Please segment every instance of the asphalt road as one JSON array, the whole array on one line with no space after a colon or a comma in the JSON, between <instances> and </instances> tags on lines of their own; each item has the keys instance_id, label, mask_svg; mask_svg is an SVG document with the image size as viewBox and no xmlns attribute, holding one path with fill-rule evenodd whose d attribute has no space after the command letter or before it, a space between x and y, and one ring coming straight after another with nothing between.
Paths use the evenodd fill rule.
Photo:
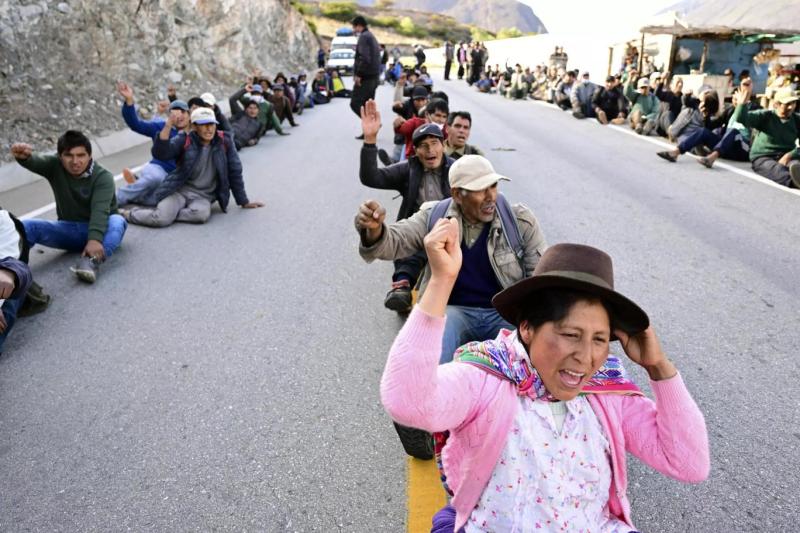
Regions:
<instances>
[{"instance_id":1,"label":"asphalt road","mask_svg":"<svg viewBox=\"0 0 800 533\"><path fill-rule=\"evenodd\" d=\"M397 209L392 193L364 189L357 178L359 125L343 99L303 114L289 138L268 137L242 154L250 199L267 201L266 209L245 212L234 206L202 226L176 225L165 230L131 227L119 252L103 268L97 285L81 286L66 270L75 257L50 250L33 254L33 272L55 299L48 312L19 322L0 359L0 531L402 531L405 517L405 457L379 401L378 385L386 354L402 320L381 306L391 271L390 263L366 265L358 257L352 219L359 201L374 197ZM800 388L795 373L799 337L800 197L721 169L706 170L688 158L672 165L656 158L654 145L541 105L474 93L460 82L440 83L451 95L451 109L469 109L474 115L473 140L513 182L501 186L511 200L524 202L536 212L549 242L583 242L606 249L615 259L618 287L647 308L663 342L706 416L712 447L712 477L695 487L674 482L630 459L629 478L635 524L644 532L795 531L800 518L796 455L800 445ZM390 147L390 87L378 92L385 125L380 142ZM638 382L646 387L645 373L631 368Z\"/></svg>"}]
</instances>

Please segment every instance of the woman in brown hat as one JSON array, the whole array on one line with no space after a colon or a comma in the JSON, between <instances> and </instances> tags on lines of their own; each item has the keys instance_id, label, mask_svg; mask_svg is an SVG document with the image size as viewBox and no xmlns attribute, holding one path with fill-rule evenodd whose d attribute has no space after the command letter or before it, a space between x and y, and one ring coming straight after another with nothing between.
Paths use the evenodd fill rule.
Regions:
<instances>
[{"instance_id":1,"label":"woman in brown hat","mask_svg":"<svg viewBox=\"0 0 800 533\"><path fill-rule=\"evenodd\" d=\"M665 356L645 312L614 289L611 257L596 248L572 244L557 244L546 251L532 276L495 295L493 302L499 313L518 329L501 332L497 339L461 346L452 363L438 365L446 305L461 264L458 224L441 219L424 240L432 275L428 288L396 339L381 382L381 395L385 408L396 422L436 433L437 458L451 502L434 517L432 532L593 530L604 533L628 533L634 530L627 496L626 451L666 475L685 482L703 482L709 471L708 441L704 420L672 362ZM609 343L619 339L628 358L647 371L656 401L646 398L626 376L618 359L609 355Z\"/></svg>"}]
</instances>

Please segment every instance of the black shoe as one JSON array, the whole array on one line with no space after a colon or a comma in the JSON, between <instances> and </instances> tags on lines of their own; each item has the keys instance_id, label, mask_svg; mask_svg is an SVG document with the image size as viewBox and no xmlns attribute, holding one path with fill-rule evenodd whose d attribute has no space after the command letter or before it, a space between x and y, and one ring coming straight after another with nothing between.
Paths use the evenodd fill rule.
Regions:
<instances>
[{"instance_id":1,"label":"black shoe","mask_svg":"<svg viewBox=\"0 0 800 533\"><path fill-rule=\"evenodd\" d=\"M794 188L800 189L800 161L792 161L788 167L792 184L793 184Z\"/></svg>"},{"instance_id":2,"label":"black shoe","mask_svg":"<svg viewBox=\"0 0 800 533\"><path fill-rule=\"evenodd\" d=\"M355 137L356 140L364 140L364 138L365 138L363 133L360 135Z\"/></svg>"},{"instance_id":3,"label":"black shoe","mask_svg":"<svg viewBox=\"0 0 800 533\"><path fill-rule=\"evenodd\" d=\"M20 317L31 316L42 312L47 309L51 301L51 296L45 293L42 287L37 282L33 281L30 286L26 295L19 309L17 316Z\"/></svg>"},{"instance_id":4,"label":"black shoe","mask_svg":"<svg viewBox=\"0 0 800 533\"><path fill-rule=\"evenodd\" d=\"M702 157L698 159L698 162L707 168L711 169L712 168L714 163L712 160L707 157Z\"/></svg>"},{"instance_id":5,"label":"black shoe","mask_svg":"<svg viewBox=\"0 0 800 533\"><path fill-rule=\"evenodd\" d=\"M401 280L392 284L392 288L387 294L384 301L384 306L388 309L401 313L406 313L410 311L412 306L412 296L410 284L408 280Z\"/></svg>"},{"instance_id":6,"label":"black shoe","mask_svg":"<svg viewBox=\"0 0 800 533\"><path fill-rule=\"evenodd\" d=\"M99 270L97 261L90 257L82 256L77 265L69 268L80 280L90 284L95 282Z\"/></svg>"},{"instance_id":7,"label":"black shoe","mask_svg":"<svg viewBox=\"0 0 800 533\"><path fill-rule=\"evenodd\" d=\"M384 149L379 149L378 152L378 156L379 160L383 163L384 166L389 166L395 163L394 159L391 157L389 155Z\"/></svg>"},{"instance_id":8,"label":"black shoe","mask_svg":"<svg viewBox=\"0 0 800 533\"><path fill-rule=\"evenodd\" d=\"M672 153L665 151L661 151L663 152L658 152L657 155L662 158L673 163L677 162L677 158L671 154Z\"/></svg>"}]
</instances>

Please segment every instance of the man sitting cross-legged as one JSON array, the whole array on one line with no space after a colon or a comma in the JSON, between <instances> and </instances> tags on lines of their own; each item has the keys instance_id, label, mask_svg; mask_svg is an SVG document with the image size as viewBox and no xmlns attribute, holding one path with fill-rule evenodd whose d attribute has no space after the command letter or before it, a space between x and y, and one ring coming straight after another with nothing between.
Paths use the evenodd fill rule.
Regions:
<instances>
[{"instance_id":1,"label":"man sitting cross-legged","mask_svg":"<svg viewBox=\"0 0 800 533\"><path fill-rule=\"evenodd\" d=\"M121 243L128 224L117 212L114 178L110 172L93 161L91 141L81 132L71 130L66 132L57 141L57 155L46 155L34 154L31 146L23 143L15 143L11 148L11 153L21 166L46 178L53 190L58 220L27 219L23 222L28 244L32 247L37 244L82 254L79 263L70 269L81 280L90 283L96 281L99 265L112 255ZM164 135L171 134L169 129Z\"/></svg>"},{"instance_id":2,"label":"man sitting cross-legged","mask_svg":"<svg viewBox=\"0 0 800 533\"><path fill-rule=\"evenodd\" d=\"M127 220L136 224L154 227L169 226L175 222L204 223L210 218L212 202L218 201L222 211L226 210L232 191L238 205L244 208L264 207L262 202L250 202L247 196L242 175L242 165L230 136L225 132L217 131L217 122L213 110L201 107L192 112L193 131L170 139L171 117L165 124L155 143L153 150L155 157L179 160L178 168L166 178L155 194L157 202L156 208L138 207L121 212Z\"/></svg>"},{"instance_id":3,"label":"man sitting cross-legged","mask_svg":"<svg viewBox=\"0 0 800 533\"><path fill-rule=\"evenodd\" d=\"M467 155L452 164L449 175L452 199L426 203L411 217L389 225L385 225L386 209L373 199L361 205L355 219L356 228L360 235L360 254L368 262L378 259L392 260L424 251L423 239L438 218L449 217L459 220L463 263L447 307L447 316L440 362L449 362L457 348L466 342L494 337L502 327L512 329L491 305L491 297L501 290L531 275L546 246L543 234L532 211L521 204L510 205L498 191L498 181L508 179L496 173L488 159L477 155ZM423 293L431 274L427 266L420 287Z\"/></svg>"}]
</instances>

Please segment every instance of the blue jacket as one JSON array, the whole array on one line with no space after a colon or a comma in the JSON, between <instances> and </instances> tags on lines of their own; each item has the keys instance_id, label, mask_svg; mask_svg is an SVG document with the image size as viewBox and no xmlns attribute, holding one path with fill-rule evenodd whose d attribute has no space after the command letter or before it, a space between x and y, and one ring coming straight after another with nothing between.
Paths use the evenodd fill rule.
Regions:
<instances>
[{"instance_id":1,"label":"blue jacket","mask_svg":"<svg viewBox=\"0 0 800 533\"><path fill-rule=\"evenodd\" d=\"M189 143L186 147L187 133L180 133L166 141L155 136L152 153L155 158L163 160L176 160L178 165L175 171L169 174L159 186L155 193L156 200L160 201L174 193L189 180L201 148L200 140L194 131L189 134ZM211 143L212 154L211 159L217 170L217 182L216 197L224 213L227 208L232 191L237 204L241 206L249 203L244 184L242 172L242 165L231 136L227 132L218 131Z\"/></svg>"},{"instance_id":2,"label":"blue jacket","mask_svg":"<svg viewBox=\"0 0 800 533\"><path fill-rule=\"evenodd\" d=\"M141 120L134 105L128 105L124 103L122 109L122 116L127 125L132 131L151 138L156 139L159 133L163 128L166 121L161 118L155 118L149 121ZM150 162L161 167L168 173L174 171L176 167L176 163L174 159L166 160L155 158ZM177 129L173 127L170 133L171 138L179 133Z\"/></svg>"}]
</instances>

